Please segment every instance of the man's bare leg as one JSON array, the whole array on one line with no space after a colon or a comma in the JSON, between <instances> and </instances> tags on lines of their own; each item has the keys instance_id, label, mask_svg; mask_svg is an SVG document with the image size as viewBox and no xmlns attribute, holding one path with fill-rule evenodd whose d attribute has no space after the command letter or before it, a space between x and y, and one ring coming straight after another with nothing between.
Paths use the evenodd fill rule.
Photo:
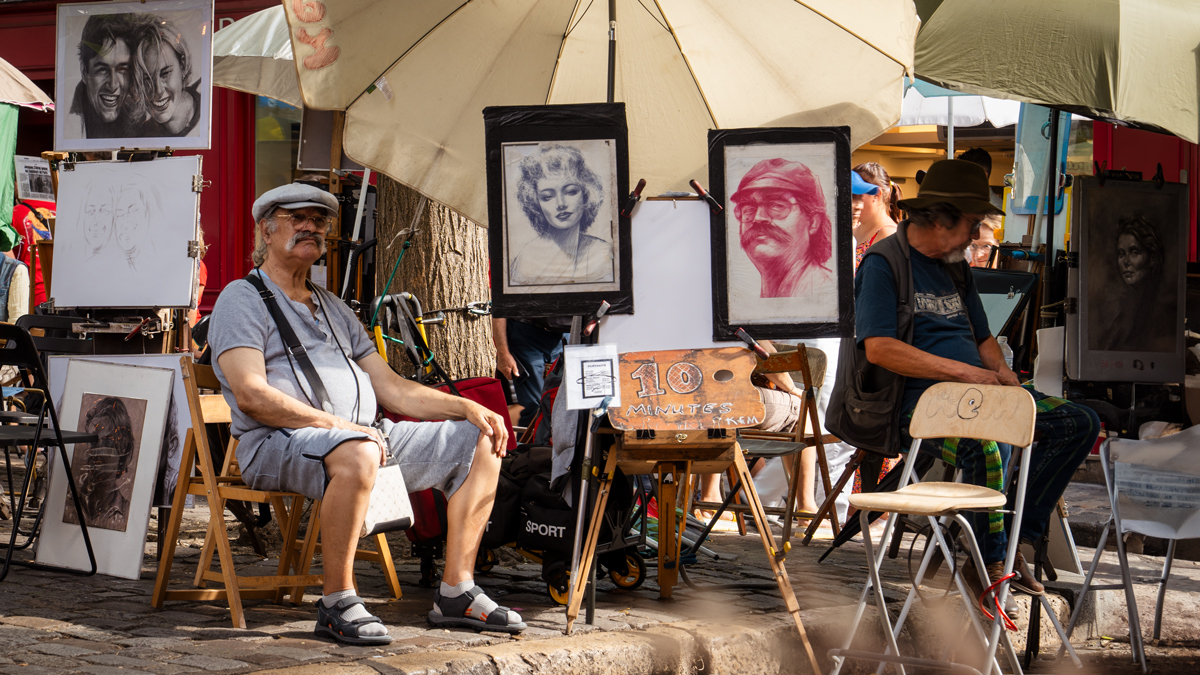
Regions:
<instances>
[{"instance_id":1,"label":"man's bare leg","mask_svg":"<svg viewBox=\"0 0 1200 675\"><path fill-rule=\"evenodd\" d=\"M453 586L473 578L475 559L495 498L501 461L494 448L493 438L480 433L477 443L471 470L466 480L447 502L447 520L448 526L443 579L446 584Z\"/></svg>"},{"instance_id":2,"label":"man's bare leg","mask_svg":"<svg viewBox=\"0 0 1200 675\"><path fill-rule=\"evenodd\" d=\"M324 462L329 480L321 505L321 528L322 556L325 594L354 588L353 561L359 533L366 514L379 463L380 452L377 442L356 440L340 444L324 458Z\"/></svg>"},{"instance_id":3,"label":"man's bare leg","mask_svg":"<svg viewBox=\"0 0 1200 675\"><path fill-rule=\"evenodd\" d=\"M377 620L363 622L372 616L360 602L349 604L355 593L353 565L358 538L367 510L381 455L379 444L373 441L355 440L340 444L324 458L324 464L329 480L322 502L321 513L322 523L321 530L324 583L324 596L318 604L317 634L345 642L364 644L388 644L391 639L385 626Z\"/></svg>"},{"instance_id":4,"label":"man's bare leg","mask_svg":"<svg viewBox=\"0 0 1200 675\"><path fill-rule=\"evenodd\" d=\"M799 510L808 513L815 513L819 507L815 499L816 457L816 448L812 446L807 446L800 453L800 473L799 477L800 483L798 492L799 502ZM793 469L794 456L783 456L782 461L784 470L790 474Z\"/></svg>"}]
</instances>

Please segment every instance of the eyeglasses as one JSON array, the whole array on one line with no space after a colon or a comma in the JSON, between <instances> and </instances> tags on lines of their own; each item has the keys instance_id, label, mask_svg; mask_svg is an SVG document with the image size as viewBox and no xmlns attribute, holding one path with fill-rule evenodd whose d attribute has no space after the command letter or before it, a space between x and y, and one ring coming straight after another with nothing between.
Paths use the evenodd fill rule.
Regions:
<instances>
[{"instance_id":1,"label":"eyeglasses","mask_svg":"<svg viewBox=\"0 0 1200 675\"><path fill-rule=\"evenodd\" d=\"M784 218L791 213L792 209L798 206L797 201L779 198L765 200L761 202L751 201L738 204L734 210L735 217L742 221L751 219L755 216L760 208L764 208L769 217L776 220Z\"/></svg>"},{"instance_id":2,"label":"eyeglasses","mask_svg":"<svg viewBox=\"0 0 1200 675\"><path fill-rule=\"evenodd\" d=\"M326 231L331 224L332 218L322 215L312 216L299 213L284 214L280 213L273 216L283 222L290 224L293 229L298 229L306 222L312 222L315 227L319 230Z\"/></svg>"},{"instance_id":3,"label":"eyeglasses","mask_svg":"<svg viewBox=\"0 0 1200 675\"><path fill-rule=\"evenodd\" d=\"M997 247L993 245L983 244L970 244L969 248L974 258L980 258L985 256L990 258L992 251Z\"/></svg>"}]
</instances>

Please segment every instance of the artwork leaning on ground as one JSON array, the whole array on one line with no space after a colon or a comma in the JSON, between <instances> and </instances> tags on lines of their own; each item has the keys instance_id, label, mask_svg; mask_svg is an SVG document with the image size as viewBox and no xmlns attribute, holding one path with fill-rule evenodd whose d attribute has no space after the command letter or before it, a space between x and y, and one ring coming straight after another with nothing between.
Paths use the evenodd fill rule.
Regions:
<instances>
[{"instance_id":1,"label":"artwork leaning on ground","mask_svg":"<svg viewBox=\"0 0 1200 675\"><path fill-rule=\"evenodd\" d=\"M628 218L620 214L628 185L628 147L623 104L590 104L586 105L498 107L485 109L489 208L489 241L494 308L498 316L547 316L594 313L602 301L610 302L612 313L629 313L632 308L632 282Z\"/></svg>"},{"instance_id":2,"label":"artwork leaning on ground","mask_svg":"<svg viewBox=\"0 0 1200 675\"><path fill-rule=\"evenodd\" d=\"M158 478L159 460L175 374L171 369L76 360L69 362L61 401L61 424L65 430L96 433L98 441L68 447L72 472L100 573L131 579L139 578L152 498ZM36 556L38 562L74 569L89 569L88 558L62 462L51 460L43 529Z\"/></svg>"},{"instance_id":3,"label":"artwork leaning on ground","mask_svg":"<svg viewBox=\"0 0 1200 675\"><path fill-rule=\"evenodd\" d=\"M745 327L755 338L784 338L845 337L853 334L853 283L849 175L849 128L713 130L709 132L709 177L712 196L725 208L711 217L714 340L732 340L738 327Z\"/></svg>"},{"instance_id":4,"label":"artwork leaning on ground","mask_svg":"<svg viewBox=\"0 0 1200 675\"><path fill-rule=\"evenodd\" d=\"M1077 311L1067 311L1067 369L1071 379L1150 382L1180 382L1184 375L1184 304L1188 233L1187 185L1149 181L1102 180L1092 177L1077 177L1072 192L1071 250L1078 256L1078 266L1069 268L1068 297Z\"/></svg>"},{"instance_id":5,"label":"artwork leaning on ground","mask_svg":"<svg viewBox=\"0 0 1200 675\"><path fill-rule=\"evenodd\" d=\"M122 148L152 148L209 149L212 89L211 67L214 0L163 0L152 3L134 2L63 4L58 5L56 68L55 148L60 151L112 150Z\"/></svg>"},{"instance_id":6,"label":"artwork leaning on ground","mask_svg":"<svg viewBox=\"0 0 1200 675\"><path fill-rule=\"evenodd\" d=\"M197 238L200 193L192 188L200 172L200 157L167 157L147 162L85 162L60 168L55 257L51 286L56 306L66 307L193 307L198 258L192 257L189 244Z\"/></svg>"}]
</instances>

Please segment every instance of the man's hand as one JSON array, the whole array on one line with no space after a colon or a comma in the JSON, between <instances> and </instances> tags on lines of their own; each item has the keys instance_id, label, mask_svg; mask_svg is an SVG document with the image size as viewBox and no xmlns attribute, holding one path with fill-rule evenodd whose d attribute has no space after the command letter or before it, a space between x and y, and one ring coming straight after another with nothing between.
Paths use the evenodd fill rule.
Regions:
<instances>
[{"instance_id":1,"label":"man's hand","mask_svg":"<svg viewBox=\"0 0 1200 675\"><path fill-rule=\"evenodd\" d=\"M505 457L507 450L508 432L503 420L499 415L475 402L463 399L464 406L463 418L476 426L487 436L492 437L494 444L494 452L500 457Z\"/></svg>"},{"instance_id":2,"label":"man's hand","mask_svg":"<svg viewBox=\"0 0 1200 675\"><path fill-rule=\"evenodd\" d=\"M997 385L1005 384L997 372L963 364L963 371L957 381L961 382L974 384ZM1013 378L1015 384L1015 375Z\"/></svg>"},{"instance_id":3,"label":"man's hand","mask_svg":"<svg viewBox=\"0 0 1200 675\"><path fill-rule=\"evenodd\" d=\"M1020 382L1018 377L1012 370L1005 367L997 372L998 377L1001 385L1010 386L1020 386Z\"/></svg>"},{"instance_id":4,"label":"man's hand","mask_svg":"<svg viewBox=\"0 0 1200 675\"><path fill-rule=\"evenodd\" d=\"M519 375L519 369L516 360L508 350L497 350L496 363L496 370L509 380L515 380Z\"/></svg>"}]
</instances>

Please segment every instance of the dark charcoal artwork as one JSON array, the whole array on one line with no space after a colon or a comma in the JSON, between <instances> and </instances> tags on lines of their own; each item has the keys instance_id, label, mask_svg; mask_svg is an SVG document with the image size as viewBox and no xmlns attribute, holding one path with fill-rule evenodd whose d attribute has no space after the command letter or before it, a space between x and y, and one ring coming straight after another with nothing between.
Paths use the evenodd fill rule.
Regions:
<instances>
[{"instance_id":1,"label":"dark charcoal artwork","mask_svg":"<svg viewBox=\"0 0 1200 675\"><path fill-rule=\"evenodd\" d=\"M97 434L100 439L94 444L76 444L72 461L85 517L89 527L125 532L127 527L147 400L94 394L83 394L78 429ZM77 524L76 514L68 493L63 522Z\"/></svg>"}]
</instances>

